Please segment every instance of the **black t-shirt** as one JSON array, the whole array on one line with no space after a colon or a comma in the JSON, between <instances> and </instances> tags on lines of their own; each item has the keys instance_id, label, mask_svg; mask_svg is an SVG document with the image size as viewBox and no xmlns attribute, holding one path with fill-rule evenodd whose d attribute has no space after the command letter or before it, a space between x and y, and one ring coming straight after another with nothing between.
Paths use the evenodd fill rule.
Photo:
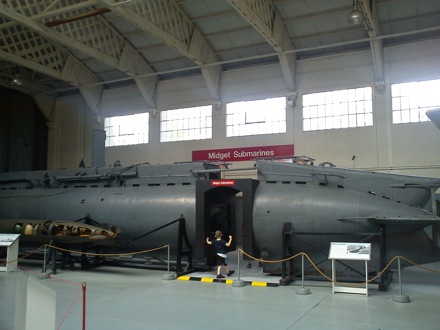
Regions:
<instances>
[{"instance_id":1,"label":"black t-shirt","mask_svg":"<svg viewBox=\"0 0 440 330\"><path fill-rule=\"evenodd\" d=\"M227 250L226 247L226 243L223 239L217 240L217 239L213 241L212 242L212 243L214 246L216 253L226 254Z\"/></svg>"}]
</instances>

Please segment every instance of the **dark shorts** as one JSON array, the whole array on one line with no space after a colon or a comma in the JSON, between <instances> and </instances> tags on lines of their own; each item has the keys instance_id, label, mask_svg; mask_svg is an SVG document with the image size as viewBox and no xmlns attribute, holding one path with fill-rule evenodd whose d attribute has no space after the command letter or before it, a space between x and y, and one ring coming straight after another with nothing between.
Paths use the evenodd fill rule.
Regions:
<instances>
[{"instance_id":1,"label":"dark shorts","mask_svg":"<svg viewBox=\"0 0 440 330\"><path fill-rule=\"evenodd\" d=\"M216 256L217 258L217 266L221 266L224 265L224 266L228 265L227 260L227 258L224 258L218 255Z\"/></svg>"}]
</instances>

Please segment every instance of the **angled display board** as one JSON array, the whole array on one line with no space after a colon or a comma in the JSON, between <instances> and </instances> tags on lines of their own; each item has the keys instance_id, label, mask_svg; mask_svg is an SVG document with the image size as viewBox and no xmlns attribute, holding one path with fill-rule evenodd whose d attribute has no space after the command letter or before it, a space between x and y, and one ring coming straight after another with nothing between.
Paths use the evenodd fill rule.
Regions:
<instances>
[{"instance_id":1,"label":"angled display board","mask_svg":"<svg viewBox=\"0 0 440 330\"><path fill-rule=\"evenodd\" d=\"M6 263L0 262L0 271L8 272L16 270L17 265L18 253L18 239L21 234L0 234L0 249L6 249Z\"/></svg>"},{"instance_id":2,"label":"angled display board","mask_svg":"<svg viewBox=\"0 0 440 330\"><path fill-rule=\"evenodd\" d=\"M352 260L371 260L371 243L358 243L336 242L331 242L329 255L329 259Z\"/></svg>"},{"instance_id":3,"label":"angled display board","mask_svg":"<svg viewBox=\"0 0 440 330\"><path fill-rule=\"evenodd\" d=\"M339 242L331 242L330 244L329 257L332 261L332 285L333 293L339 292L344 293L352 293L363 294L368 295L368 262L371 258L371 243L361 243ZM335 260L357 260L365 262L365 284L357 286L353 283L344 285L341 282L339 286L336 279L336 269Z\"/></svg>"}]
</instances>

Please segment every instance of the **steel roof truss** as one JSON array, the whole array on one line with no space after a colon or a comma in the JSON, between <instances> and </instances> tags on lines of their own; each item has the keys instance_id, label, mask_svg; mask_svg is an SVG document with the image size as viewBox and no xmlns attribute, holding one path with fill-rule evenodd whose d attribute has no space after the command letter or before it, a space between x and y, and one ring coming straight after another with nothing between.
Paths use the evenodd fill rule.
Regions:
<instances>
[{"instance_id":1,"label":"steel roof truss","mask_svg":"<svg viewBox=\"0 0 440 330\"><path fill-rule=\"evenodd\" d=\"M221 72L221 66L217 65L209 66L209 63L217 62L218 59L214 52L195 26L174 0L155 0L135 1L101 0L102 3L116 13L142 30L160 40L197 64L201 66L201 70L211 96L214 100L218 99L218 88ZM203 66L208 64L208 68Z\"/></svg>"},{"instance_id":2,"label":"steel roof truss","mask_svg":"<svg viewBox=\"0 0 440 330\"><path fill-rule=\"evenodd\" d=\"M373 62L376 88L378 92L383 92L385 84L384 81L383 56L383 51L382 40L377 39L373 39L370 41L370 45L372 53ZM358 0L360 8L364 16L364 23L367 33L370 38L374 38L380 36L379 23L377 20L377 15L373 15L373 11L375 11L375 0Z\"/></svg>"},{"instance_id":3,"label":"steel roof truss","mask_svg":"<svg viewBox=\"0 0 440 330\"><path fill-rule=\"evenodd\" d=\"M10 0L7 5L0 4L2 15L23 25L47 38L67 47L74 49L119 70L124 72L129 75L133 76L137 74L122 64L128 62L120 61L123 50L126 45L126 40L119 35L104 19L97 16L87 17L92 8L83 6L83 3L78 6L74 1L56 1L42 0L36 3L26 5L21 2L19 7L16 0ZM136 62L143 61L144 63L143 67L150 67L138 53ZM143 78L151 81L155 85L157 77ZM82 15L84 19L71 19L72 16L77 17ZM96 4L96 1L85 1L89 5ZM152 97L145 100L148 104L152 104ZM25 15L27 14L35 15L30 18ZM144 91L140 91L145 98ZM89 92L86 98L90 99ZM92 89L96 91L96 86ZM95 91L90 94L96 94Z\"/></svg>"},{"instance_id":4,"label":"steel roof truss","mask_svg":"<svg viewBox=\"0 0 440 330\"><path fill-rule=\"evenodd\" d=\"M16 64L41 73L64 81L76 86L85 85L98 82L98 79L85 68L79 61L58 45L51 42L42 37L37 33L17 25L7 24L0 25L0 30L5 37L3 49L0 53L0 57ZM88 88L82 88L81 91L89 106L95 113L99 113L97 106L100 93L102 87L92 87L94 96L92 97ZM26 84L34 93L41 92L42 88L33 87L32 82L25 82L22 77L23 84ZM45 93L48 90L44 89Z\"/></svg>"},{"instance_id":5,"label":"steel roof truss","mask_svg":"<svg viewBox=\"0 0 440 330\"><path fill-rule=\"evenodd\" d=\"M289 50L293 50L294 48L286 28L279 13L271 0L227 0L234 9L258 32L275 51L282 54L278 55L286 85L291 92L295 92L296 87L294 82L296 57L295 53L281 53Z\"/></svg>"}]
</instances>

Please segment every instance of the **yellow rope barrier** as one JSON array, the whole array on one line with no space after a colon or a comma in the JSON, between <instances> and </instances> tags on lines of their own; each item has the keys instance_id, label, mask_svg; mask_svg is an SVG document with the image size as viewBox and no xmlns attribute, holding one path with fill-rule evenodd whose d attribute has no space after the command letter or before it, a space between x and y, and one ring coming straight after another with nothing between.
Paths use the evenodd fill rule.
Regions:
<instances>
[{"instance_id":1,"label":"yellow rope barrier","mask_svg":"<svg viewBox=\"0 0 440 330\"><path fill-rule=\"evenodd\" d=\"M428 271L436 273L440 273L440 271L431 269L428 268L415 263L412 261L402 256L396 256L390 260L386 266L375 276L366 282L352 284L350 283L345 283L334 281L328 276L322 272L305 252L301 252L287 258L278 260L267 260L259 258L254 257L241 249L238 249L239 252L251 259L263 263L274 263L285 262L296 258L303 255L308 259L310 263L316 271L329 281L339 285L350 286L359 286L371 283L383 274L390 266L396 259L400 258L415 266ZM135 255L140 254L147 253L159 250L169 247L169 245L165 245L160 247L154 248L147 250L133 252L119 253L107 254L84 252L66 249L62 248L52 245L48 244L44 244L24 256L12 261L9 261L9 263L24 259L35 253L45 247L47 247L66 252L79 254L84 255L108 257L112 256Z\"/></svg>"},{"instance_id":2,"label":"yellow rope barrier","mask_svg":"<svg viewBox=\"0 0 440 330\"><path fill-rule=\"evenodd\" d=\"M51 245L47 244L44 245L46 246L58 250L66 252L75 253L84 255L109 257L110 256L134 255L145 253L147 253L163 249L169 246L170 245L166 245L148 250L139 251L135 252L120 253L108 254L101 254L95 253L83 252L71 250L66 249Z\"/></svg>"},{"instance_id":3,"label":"yellow rope barrier","mask_svg":"<svg viewBox=\"0 0 440 330\"><path fill-rule=\"evenodd\" d=\"M47 247L62 251L71 253L75 253L83 255L98 256L107 257L114 256L135 255L140 254L147 253L163 249L168 247L170 245L166 245L152 249L133 252L122 253L106 254L100 254L96 253L84 252L72 250L62 248L52 245L48 244L44 244L27 254L26 255L14 260L9 261L6 263L12 263L26 258L34 254L40 250L45 247Z\"/></svg>"},{"instance_id":4,"label":"yellow rope barrier","mask_svg":"<svg viewBox=\"0 0 440 330\"><path fill-rule=\"evenodd\" d=\"M350 286L361 286L372 282L382 275L390 266L396 259L400 258L415 266L428 271L436 273L440 273L440 271L434 270L420 265L415 263L408 259L402 256L396 256L390 260L390 262L375 276L366 282L359 283L353 284L349 283L345 283L334 281L320 270L313 262L307 254L303 252L301 252L287 258L278 260L267 260L259 258L256 258L250 255L241 249L237 250L242 253L251 259L259 262L266 263L276 263L288 261L296 258L301 255L304 255L309 261L316 271L329 281L339 285Z\"/></svg>"},{"instance_id":5,"label":"yellow rope barrier","mask_svg":"<svg viewBox=\"0 0 440 330\"><path fill-rule=\"evenodd\" d=\"M5 260L4 264L17 262L18 261L26 258L37 252L45 246L45 244L42 245L36 249L31 251L31 252L21 257L14 260L13 260L6 262Z\"/></svg>"},{"instance_id":6,"label":"yellow rope barrier","mask_svg":"<svg viewBox=\"0 0 440 330\"><path fill-rule=\"evenodd\" d=\"M27 258L28 257L35 253L41 249L44 248L45 244L42 245L36 249L25 255L17 259L18 260L10 261L11 262L12 262Z\"/></svg>"}]
</instances>

